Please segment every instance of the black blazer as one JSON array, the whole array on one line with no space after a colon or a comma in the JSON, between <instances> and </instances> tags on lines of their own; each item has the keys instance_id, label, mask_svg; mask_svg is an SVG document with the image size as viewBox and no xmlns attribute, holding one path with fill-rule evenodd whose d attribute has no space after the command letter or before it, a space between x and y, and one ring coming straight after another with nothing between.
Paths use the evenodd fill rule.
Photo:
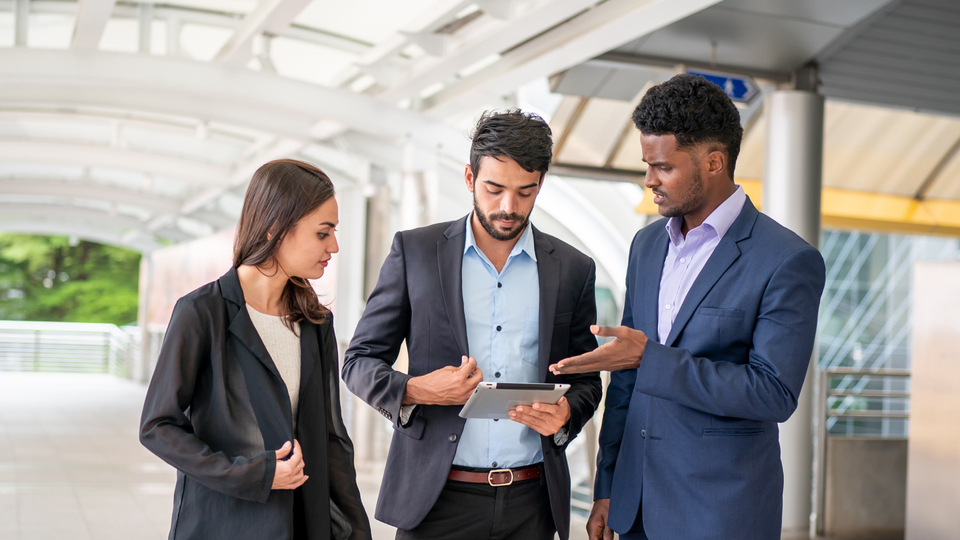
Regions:
<instances>
[{"instance_id":1,"label":"black blazer","mask_svg":"<svg viewBox=\"0 0 960 540\"><path fill-rule=\"evenodd\" d=\"M362 506L353 461L353 447L341 417L337 371L337 346L330 314L322 325L300 322L302 359L298 422L294 427L288 391L249 317L235 268L231 268L223 277L181 298L175 306L148 391L141 419L140 440L145 447L178 470L170 539L235 540L241 538L290 539L293 535L294 490L271 490L276 464L275 450L297 437L302 447L306 475L310 477L301 489L308 539L329 539L331 532L331 501L344 514L353 527L352 539L371 539L369 521Z\"/></svg>"},{"instance_id":2,"label":"black blazer","mask_svg":"<svg viewBox=\"0 0 960 540\"><path fill-rule=\"evenodd\" d=\"M394 423L395 432L387 461L375 518L406 530L417 526L436 502L449 474L465 421L458 416L461 406L418 406L406 428L399 424L400 408L408 379L448 366L459 366L461 355L469 355L461 284L466 218L398 233L345 356L342 376L349 389ZM572 414L568 427L569 443L594 413L602 395L599 373L556 377L547 368L561 359L593 350L598 346L588 327L596 321L594 261L568 244L534 229L540 287L539 382L560 382L572 384L567 394ZM553 436L541 438L547 484L553 516L561 540L569 537L571 487L564 447L557 446ZM409 352L409 375L392 368L404 339Z\"/></svg>"}]
</instances>

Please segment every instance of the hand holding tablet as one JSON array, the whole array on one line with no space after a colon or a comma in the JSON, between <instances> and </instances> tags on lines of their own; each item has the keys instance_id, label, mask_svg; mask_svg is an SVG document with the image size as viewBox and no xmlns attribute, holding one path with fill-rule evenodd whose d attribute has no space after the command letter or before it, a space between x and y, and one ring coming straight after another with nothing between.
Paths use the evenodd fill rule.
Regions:
<instances>
[{"instance_id":1,"label":"hand holding tablet","mask_svg":"<svg viewBox=\"0 0 960 540\"><path fill-rule=\"evenodd\" d=\"M500 383L482 382L477 387L462 409L459 415L463 418L502 419L510 419L509 412L519 406L530 406L535 403L556 404L569 388L569 384L519 383Z\"/></svg>"}]
</instances>

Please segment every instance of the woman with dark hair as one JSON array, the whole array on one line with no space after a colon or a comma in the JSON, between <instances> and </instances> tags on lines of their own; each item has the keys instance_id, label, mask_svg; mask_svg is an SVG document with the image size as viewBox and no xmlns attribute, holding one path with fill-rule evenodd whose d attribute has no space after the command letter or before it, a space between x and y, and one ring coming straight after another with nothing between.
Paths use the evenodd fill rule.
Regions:
<instances>
[{"instance_id":1,"label":"woman with dark hair","mask_svg":"<svg viewBox=\"0 0 960 540\"><path fill-rule=\"evenodd\" d=\"M333 253L339 251L335 233L339 211L330 179L315 166L290 159L269 162L255 172L246 194L235 240L233 266L223 277L182 297L175 306L147 394L141 421L140 440L144 446L178 470L170 539L338 539L371 539L369 522L361 503L353 460L353 447L342 420L339 399L338 357L331 312L321 305L308 280L320 278Z\"/></svg>"}]
</instances>

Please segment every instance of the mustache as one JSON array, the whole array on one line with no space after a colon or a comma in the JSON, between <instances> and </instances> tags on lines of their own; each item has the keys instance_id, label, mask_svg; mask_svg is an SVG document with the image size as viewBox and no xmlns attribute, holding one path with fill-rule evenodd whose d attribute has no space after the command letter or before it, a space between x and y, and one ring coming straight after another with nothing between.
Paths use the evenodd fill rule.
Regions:
<instances>
[{"instance_id":1,"label":"mustache","mask_svg":"<svg viewBox=\"0 0 960 540\"><path fill-rule=\"evenodd\" d=\"M523 221L526 217L517 213L513 213L509 214L500 212L502 213L488 214L487 219L491 221L497 220L512 221Z\"/></svg>"}]
</instances>

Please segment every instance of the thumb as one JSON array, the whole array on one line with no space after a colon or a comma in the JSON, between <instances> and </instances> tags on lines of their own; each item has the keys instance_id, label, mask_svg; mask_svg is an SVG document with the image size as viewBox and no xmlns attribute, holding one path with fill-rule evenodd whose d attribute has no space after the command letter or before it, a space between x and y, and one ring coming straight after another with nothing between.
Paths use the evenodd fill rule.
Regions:
<instances>
[{"instance_id":1,"label":"thumb","mask_svg":"<svg viewBox=\"0 0 960 540\"><path fill-rule=\"evenodd\" d=\"M277 460L280 460L290 455L292 448L290 441L286 441L281 447L281 448L276 451Z\"/></svg>"},{"instance_id":2,"label":"thumb","mask_svg":"<svg viewBox=\"0 0 960 540\"><path fill-rule=\"evenodd\" d=\"M477 365L477 361L471 357L463 361L459 369L462 373L466 373L468 374L473 372Z\"/></svg>"}]
</instances>

